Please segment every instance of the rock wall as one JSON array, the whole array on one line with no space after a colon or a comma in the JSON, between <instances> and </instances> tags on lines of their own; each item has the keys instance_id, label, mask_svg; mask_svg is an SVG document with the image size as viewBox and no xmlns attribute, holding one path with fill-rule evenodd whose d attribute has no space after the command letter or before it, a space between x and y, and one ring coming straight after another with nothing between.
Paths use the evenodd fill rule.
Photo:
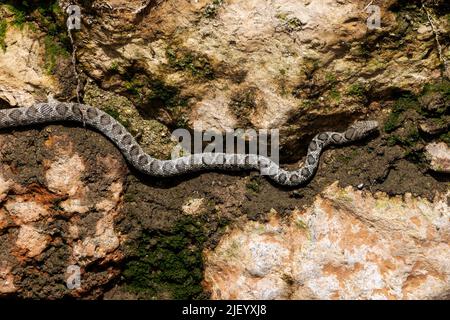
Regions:
<instances>
[{"instance_id":1,"label":"rock wall","mask_svg":"<svg viewBox=\"0 0 450 320\"><path fill-rule=\"evenodd\" d=\"M0 139L1 156L0 195L0 251L1 261L0 294L15 293L23 297L60 298L66 295L81 297L92 294L112 278L118 276L118 270L110 265L124 258L119 246L126 237L117 232L114 221L121 211L122 194L125 187L126 167L119 152L110 145L98 134L75 128L66 128L50 126L41 131L31 130L21 133L3 134ZM72 265L81 267L85 280L81 288L71 291L65 285L67 268ZM74 138L91 142L92 147L86 150ZM97 152L103 146L105 152Z\"/></svg>"},{"instance_id":2,"label":"rock wall","mask_svg":"<svg viewBox=\"0 0 450 320\"><path fill-rule=\"evenodd\" d=\"M390 198L385 194L374 195L350 188L341 188L335 183L324 190L309 208L294 211L283 220L274 210L267 223L247 222L230 230L215 249L206 253L205 284L214 299L442 299L448 297L450 280L449 213L447 197L438 198L431 202L407 194L403 197Z\"/></svg>"},{"instance_id":3,"label":"rock wall","mask_svg":"<svg viewBox=\"0 0 450 320\"><path fill-rule=\"evenodd\" d=\"M236 128L280 129L282 166L293 169L301 165L310 138L323 130L341 131L356 119L379 120L381 132L358 144L326 150L314 180L305 187L290 189L279 188L254 172L193 174L173 179L159 179L143 176L127 165L119 151L101 134L79 127L58 124L0 131L0 297L136 299L236 298L305 299L419 299L449 298L449 169L450 84L448 70L450 34L450 7L446 1L373 1L381 10L381 28L368 29L366 7L370 1L227 0L73 1L81 8L81 30L72 32L73 43L67 33L65 9L69 1L6 1L0 4L0 108L27 106L53 98L63 101L80 101L101 108L120 121L149 153L158 158L169 158L175 143L170 135L174 128L223 132ZM68 265L81 267L81 288L67 289Z\"/></svg>"}]
</instances>

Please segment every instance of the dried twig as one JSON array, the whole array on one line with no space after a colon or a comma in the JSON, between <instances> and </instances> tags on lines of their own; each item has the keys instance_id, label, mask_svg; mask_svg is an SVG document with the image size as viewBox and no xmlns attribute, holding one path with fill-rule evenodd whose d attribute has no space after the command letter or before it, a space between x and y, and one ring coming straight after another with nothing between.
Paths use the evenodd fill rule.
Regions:
<instances>
[{"instance_id":1,"label":"dried twig","mask_svg":"<svg viewBox=\"0 0 450 320\"><path fill-rule=\"evenodd\" d=\"M435 36L436 45L438 50L438 55L441 62L444 68L444 72L446 76L449 76L448 69L448 63L444 56L442 50L443 52L442 47L439 38L439 31L436 27L433 21L433 18L431 14L426 7L423 1L422 2L422 8L425 12L427 16L427 18L429 22L433 32Z\"/></svg>"},{"instance_id":2,"label":"dried twig","mask_svg":"<svg viewBox=\"0 0 450 320\"><path fill-rule=\"evenodd\" d=\"M77 69L76 58L76 53L77 47L74 40L72 34L72 32L69 27L68 30L68 34L71 42L72 48L72 61L73 69L77 83L76 94L78 103L81 103L81 83L79 74Z\"/></svg>"},{"instance_id":3,"label":"dried twig","mask_svg":"<svg viewBox=\"0 0 450 320\"><path fill-rule=\"evenodd\" d=\"M371 0L369 4L365 6L366 7L362 10L365 11L366 11L368 7L372 5L374 1L375 0Z\"/></svg>"}]
</instances>

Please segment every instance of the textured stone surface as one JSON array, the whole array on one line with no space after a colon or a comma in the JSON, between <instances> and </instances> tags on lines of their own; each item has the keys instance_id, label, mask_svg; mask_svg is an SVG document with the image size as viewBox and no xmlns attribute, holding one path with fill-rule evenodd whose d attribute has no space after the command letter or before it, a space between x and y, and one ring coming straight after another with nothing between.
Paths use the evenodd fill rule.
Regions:
<instances>
[{"instance_id":1,"label":"textured stone surface","mask_svg":"<svg viewBox=\"0 0 450 320\"><path fill-rule=\"evenodd\" d=\"M42 58L44 49L37 39L38 37L29 30L24 30L23 32L19 32L12 27L6 32L5 42L8 49L4 52L0 53L0 68L2 71L0 74L0 99L4 100L13 106L29 106L36 102L36 99L45 97L46 92L56 91L57 87L50 77L44 71L40 62Z\"/></svg>"},{"instance_id":2,"label":"textured stone surface","mask_svg":"<svg viewBox=\"0 0 450 320\"><path fill-rule=\"evenodd\" d=\"M76 101L76 84L71 58L72 48L66 32L64 7L75 2L82 8L82 29L74 33L81 100L104 110L122 122L149 154L166 159L174 146L169 133L175 128L200 126L221 131L238 127L281 128L282 163L289 168L297 167L312 136L324 130L341 130L358 117L377 120L388 129L360 144L325 151L318 173L307 187L294 190L281 189L253 173L200 173L167 180L141 176L133 170L125 184L125 163L116 148L98 133L69 126L39 126L0 132L0 296L56 298L71 296L86 298L102 296L113 280L125 297L162 298L204 298L200 288L203 246L214 248L228 224L240 226L223 238L216 251L208 251L205 287L217 298L427 298L448 296L448 207L444 198L427 201L438 189L442 195L448 187L448 175L430 173L424 161L425 145L432 141L448 141L448 82L440 81L442 67L433 31L419 2L381 1L382 30L367 30L365 6L369 1L232 0L220 1L139 0L77 1L59 0L60 9L32 0L25 14L20 27L12 9L0 4L0 23L7 22L5 37L0 30L0 109L45 101L50 93L63 102ZM444 0L424 1L439 32L443 59L450 60L448 31L450 24ZM76 264L82 267L82 289L69 291L64 285L68 265ZM446 161L443 144L427 147L436 160ZM359 186L365 193L333 187L323 190L337 179L342 186ZM366 190L380 190L398 198L369 194ZM399 99L404 94L419 103ZM421 97L427 83L430 93Z\"/></svg>"},{"instance_id":3,"label":"textured stone surface","mask_svg":"<svg viewBox=\"0 0 450 320\"><path fill-rule=\"evenodd\" d=\"M109 89L126 94L134 101L139 101L142 108L155 114L162 121L172 125L180 120L180 111L190 127L196 125L220 131L245 126L260 128L282 128L287 130L285 141L295 137L289 135L294 132L296 137L311 126L324 125L326 119L332 122L346 122L369 111L364 98L366 92L376 95L396 89L419 91L422 85L439 77L437 69L439 61L435 52L427 53L434 40L433 34L429 25L396 15L388 9L395 1L381 2L382 29L373 31L367 29L365 3L358 1L308 1L286 0L271 2L240 0L227 1L214 5L205 0L187 1L168 0L151 2L147 15L134 14L141 2L116 1L109 9L95 5L91 7L90 25L79 35L80 62L91 76ZM161 83L179 89L179 96L187 98L188 107L175 101L169 101L169 105L175 104L178 111L167 109L166 101L155 103L153 96L162 90L154 83ZM95 44L106 39L108 43L100 47ZM391 46L402 47L401 51L390 50ZM403 57L405 50L410 58Z\"/></svg>"},{"instance_id":4,"label":"textured stone surface","mask_svg":"<svg viewBox=\"0 0 450 320\"><path fill-rule=\"evenodd\" d=\"M71 99L74 88L73 72L69 55L57 42L56 38L51 37L46 31L40 29L35 23L13 23L16 19L14 12L7 6L0 6L0 21L6 22L5 36L1 40L5 49L0 48L0 99L12 106L29 106L37 102L46 101L47 95L51 94L63 99ZM61 51L56 53L55 48ZM48 68L51 63L53 68Z\"/></svg>"},{"instance_id":5,"label":"textured stone surface","mask_svg":"<svg viewBox=\"0 0 450 320\"><path fill-rule=\"evenodd\" d=\"M422 299L445 298L450 292L450 213L447 196L438 194L433 202L407 195L392 198L380 193L374 195L350 188L340 188L334 183L318 196L311 207L293 212L291 216L281 219L275 212L268 223L249 222L231 229L215 250L206 252L205 287L211 290L213 299Z\"/></svg>"},{"instance_id":6,"label":"textured stone surface","mask_svg":"<svg viewBox=\"0 0 450 320\"><path fill-rule=\"evenodd\" d=\"M166 159L170 158L171 152L175 145L171 138L171 134L168 128L159 122L153 119L143 119L134 105L127 98L98 88L93 82L88 82L85 87L84 101L88 104L103 110L117 118L135 137L139 137L139 143L144 149L148 153L157 158Z\"/></svg>"},{"instance_id":7,"label":"textured stone surface","mask_svg":"<svg viewBox=\"0 0 450 320\"><path fill-rule=\"evenodd\" d=\"M183 212L188 215L200 215L205 212L205 199L203 198L191 198L186 201L186 202L182 207Z\"/></svg>"},{"instance_id":8,"label":"textured stone surface","mask_svg":"<svg viewBox=\"0 0 450 320\"><path fill-rule=\"evenodd\" d=\"M426 155L429 161L430 161L430 165L431 169L437 172L450 173L450 149L446 143L441 142L439 143L432 143L426 146Z\"/></svg>"},{"instance_id":9,"label":"textured stone surface","mask_svg":"<svg viewBox=\"0 0 450 320\"><path fill-rule=\"evenodd\" d=\"M27 171L23 169L17 170L17 161L6 164L4 154L0 156L0 239L0 294L7 294L18 291L22 295L43 296L53 298L69 295L75 296L91 291L94 286L107 282L118 270L108 269L109 278L102 279L84 269L90 265L119 261L123 256L119 249L119 245L124 239L114 227L114 218L119 214L125 176L124 163L116 152L105 156L95 155L79 151L74 140L66 134L53 134L51 128L47 128L47 137L36 144L40 145L40 151L50 153L35 169L34 175L42 177L42 185L35 183L25 183L23 175ZM44 272L51 272L51 277L63 277L69 265L81 266L83 283L81 289L62 291L54 288L47 292L40 285L54 286L53 280L47 279L27 287L26 282L32 279L26 272L37 274ZM2 135L0 143L4 153L22 138L12 135ZM52 271L33 266L38 261L53 261ZM54 249L64 247L64 255L59 257Z\"/></svg>"}]
</instances>

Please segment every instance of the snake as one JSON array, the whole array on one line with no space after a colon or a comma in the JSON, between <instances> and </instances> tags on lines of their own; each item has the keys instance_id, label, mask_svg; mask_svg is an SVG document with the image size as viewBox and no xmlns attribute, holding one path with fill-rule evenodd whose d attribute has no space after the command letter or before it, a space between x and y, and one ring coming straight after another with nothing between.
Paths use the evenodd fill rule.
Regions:
<instances>
[{"instance_id":1,"label":"snake","mask_svg":"<svg viewBox=\"0 0 450 320\"><path fill-rule=\"evenodd\" d=\"M118 121L107 113L95 107L80 103L60 102L55 100L47 103L36 103L27 107L0 109L0 129L10 128L40 124L47 124L55 122L74 122L98 130L115 144L128 162L136 169L144 174L156 177L171 177L198 171L213 170L259 170L262 175L266 176L276 183L283 186L298 186L306 183L312 179L318 167L321 154L328 145L341 145L361 140L367 137L378 129L378 121L356 121L343 132L326 132L318 133L310 142L304 164L296 170L284 170L276 162L265 156L256 154L222 153L196 153L169 160L163 160L155 158L145 152L130 132Z\"/></svg>"}]
</instances>

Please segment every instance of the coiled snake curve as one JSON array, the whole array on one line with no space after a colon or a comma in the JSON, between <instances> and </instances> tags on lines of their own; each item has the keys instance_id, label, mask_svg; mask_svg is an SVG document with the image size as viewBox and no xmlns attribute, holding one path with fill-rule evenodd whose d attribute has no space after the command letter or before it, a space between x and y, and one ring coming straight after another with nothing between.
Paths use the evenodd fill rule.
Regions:
<instances>
[{"instance_id":1,"label":"coiled snake curve","mask_svg":"<svg viewBox=\"0 0 450 320\"><path fill-rule=\"evenodd\" d=\"M319 163L319 159L323 149L329 145L339 145L363 139L378 129L378 123L374 121L357 121L344 132L324 132L316 135L309 145L305 163L302 167L294 171L288 171L280 168L275 162L264 156L252 154L206 153L200 153L169 160L162 160L156 159L145 153L130 133L116 120L106 113L94 107L76 103L65 103L53 101L48 103L39 103L32 106L0 110L0 129L30 125L64 121L69 121L82 123L97 129L114 142L129 163L138 170L148 175L160 177L168 177L201 170L258 170L280 185L291 186L297 186L308 182L315 173Z\"/></svg>"}]
</instances>

